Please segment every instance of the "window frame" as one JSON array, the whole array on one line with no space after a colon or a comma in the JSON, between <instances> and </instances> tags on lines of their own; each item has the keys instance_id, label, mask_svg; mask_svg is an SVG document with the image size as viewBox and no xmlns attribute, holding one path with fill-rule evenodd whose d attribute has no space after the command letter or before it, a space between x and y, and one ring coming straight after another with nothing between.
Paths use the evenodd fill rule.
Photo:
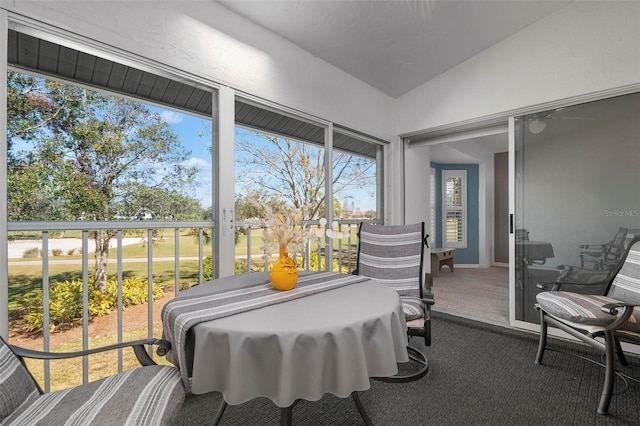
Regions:
<instances>
[{"instance_id":1,"label":"window frame","mask_svg":"<svg viewBox=\"0 0 640 426\"><path fill-rule=\"evenodd\" d=\"M467 248L467 243L468 215L467 209L468 205L467 198L467 189L468 183L466 170L442 170L441 175L442 195L441 193L442 211L442 247L447 248ZM461 228L458 241L447 241L447 214L453 212L461 212ZM461 195L460 206L449 206L447 203L447 180L451 178L457 178L461 179Z\"/></svg>"}]
</instances>

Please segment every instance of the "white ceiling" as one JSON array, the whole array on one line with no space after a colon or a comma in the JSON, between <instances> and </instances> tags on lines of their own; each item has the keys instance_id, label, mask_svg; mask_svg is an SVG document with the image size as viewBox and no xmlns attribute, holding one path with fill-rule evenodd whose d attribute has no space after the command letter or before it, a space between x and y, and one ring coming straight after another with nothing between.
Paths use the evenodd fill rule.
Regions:
<instances>
[{"instance_id":1,"label":"white ceiling","mask_svg":"<svg viewBox=\"0 0 640 426\"><path fill-rule=\"evenodd\" d=\"M475 164L479 163L479 156L486 157L496 153L508 151L508 133L499 133L485 136L473 137L455 142L451 142L432 145L430 151L430 158L432 162L443 164ZM473 145L473 149L469 152L468 149Z\"/></svg>"},{"instance_id":2,"label":"white ceiling","mask_svg":"<svg viewBox=\"0 0 640 426\"><path fill-rule=\"evenodd\" d=\"M215 0L235 13L294 43L305 50L394 98L404 94L553 12L572 2L567 0L397 0L392 1L374 0L349 1L345 0ZM435 4L430 18L424 19L412 14L409 4L422 1Z\"/></svg>"}]
</instances>

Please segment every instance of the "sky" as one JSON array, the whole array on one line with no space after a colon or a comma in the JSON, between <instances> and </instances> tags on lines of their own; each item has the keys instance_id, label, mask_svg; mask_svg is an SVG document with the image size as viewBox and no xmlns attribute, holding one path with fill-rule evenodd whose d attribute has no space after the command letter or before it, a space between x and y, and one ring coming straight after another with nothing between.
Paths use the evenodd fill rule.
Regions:
<instances>
[{"instance_id":1,"label":"sky","mask_svg":"<svg viewBox=\"0 0 640 426\"><path fill-rule=\"evenodd\" d=\"M212 164L210 147L212 134L211 121L194 115L166 109L155 106L147 105L151 110L160 114L178 135L181 142L185 149L191 151L187 165L198 167L197 184L194 189L193 195L200 203L202 207L207 208L212 205ZM339 195L339 201L343 203L347 196L354 200L356 206L363 211L376 209L375 197L370 197L366 190ZM257 137L254 132L238 127L236 131L237 136L247 140L253 140L257 144L261 142L261 138ZM236 185L236 193L244 190L240 185ZM241 166L236 163L236 169Z\"/></svg>"},{"instance_id":2,"label":"sky","mask_svg":"<svg viewBox=\"0 0 640 426\"><path fill-rule=\"evenodd\" d=\"M197 200L204 209L209 208L212 204L212 156L211 152L212 130L211 118L206 118L144 102L147 108L163 117L166 122L178 136L179 141L188 153L184 166L197 168L196 183L190 195ZM375 189L375 181L366 187L346 193L339 193L337 198L343 205L348 200L349 206L354 205L359 211L376 210ZM252 131L236 126L236 138L253 143L257 145L264 143L264 139ZM16 152L32 149L30 144L15 138L12 150ZM235 162L236 177L247 168L238 161L236 157ZM247 192L243 184L236 179L235 192L239 194Z\"/></svg>"},{"instance_id":3,"label":"sky","mask_svg":"<svg viewBox=\"0 0 640 426\"><path fill-rule=\"evenodd\" d=\"M196 184L192 196L199 201L203 208L209 208L212 204L212 155L210 150L211 142L211 121L194 115L165 109L155 106L147 105L151 110L160 114L171 127L178 136L185 149L191 152L185 165L190 166L195 166L198 170L196 178Z\"/></svg>"}]
</instances>

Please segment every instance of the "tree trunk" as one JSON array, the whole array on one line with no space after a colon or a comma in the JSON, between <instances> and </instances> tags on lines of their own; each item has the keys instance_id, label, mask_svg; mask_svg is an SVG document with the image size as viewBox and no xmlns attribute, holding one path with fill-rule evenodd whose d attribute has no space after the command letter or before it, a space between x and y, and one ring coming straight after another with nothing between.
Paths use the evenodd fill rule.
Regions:
<instances>
[{"instance_id":1,"label":"tree trunk","mask_svg":"<svg viewBox=\"0 0 640 426\"><path fill-rule=\"evenodd\" d=\"M96 231L95 236L95 258L94 281L94 287L102 292L106 292L107 282L107 271L108 257L109 243L111 238L106 231Z\"/></svg>"}]
</instances>

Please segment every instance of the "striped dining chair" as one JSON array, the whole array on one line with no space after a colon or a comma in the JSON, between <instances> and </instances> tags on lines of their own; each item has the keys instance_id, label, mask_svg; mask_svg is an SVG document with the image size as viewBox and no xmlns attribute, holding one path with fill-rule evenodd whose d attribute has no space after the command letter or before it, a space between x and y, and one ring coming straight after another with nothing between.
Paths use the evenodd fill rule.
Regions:
<instances>
[{"instance_id":1,"label":"striped dining chair","mask_svg":"<svg viewBox=\"0 0 640 426\"><path fill-rule=\"evenodd\" d=\"M640 238L636 237L631 242L611 277L604 283L591 281L578 283L565 281L550 283L554 287L549 291L538 293L536 308L540 311L541 327L540 339L535 364L541 364L545 350L548 324L558 328L598 350L605 358L605 380L597 410L598 414L607 414L613 393L616 379L616 355L622 365L628 365L620 341L640 345ZM559 290L563 284L578 284L585 287L605 284L606 290L604 295L583 294Z\"/></svg>"},{"instance_id":2,"label":"striped dining chair","mask_svg":"<svg viewBox=\"0 0 640 426\"><path fill-rule=\"evenodd\" d=\"M44 425L49 426L73 424L84 425L143 425L154 426L174 424L184 401L185 392L178 368L164 365L156 365L146 351L144 346L161 343L156 338L118 344L71 353L41 352L9 345L0 336L0 425ZM24 364L23 358L45 359L50 360L71 358L131 346L143 367L131 369L105 378L67 389L44 393Z\"/></svg>"},{"instance_id":3,"label":"striped dining chair","mask_svg":"<svg viewBox=\"0 0 640 426\"><path fill-rule=\"evenodd\" d=\"M423 336L426 347L431 345L431 307L434 303L434 298L432 292L432 275L424 273L424 249L427 245L427 237L424 222L407 225L379 225L362 222L359 227L358 234L359 240L358 244L357 267L355 274L371 278L396 290L399 295L403 308L409 336ZM426 357L414 348L409 346L410 357L414 355L421 359L417 362L426 362Z\"/></svg>"}]
</instances>

